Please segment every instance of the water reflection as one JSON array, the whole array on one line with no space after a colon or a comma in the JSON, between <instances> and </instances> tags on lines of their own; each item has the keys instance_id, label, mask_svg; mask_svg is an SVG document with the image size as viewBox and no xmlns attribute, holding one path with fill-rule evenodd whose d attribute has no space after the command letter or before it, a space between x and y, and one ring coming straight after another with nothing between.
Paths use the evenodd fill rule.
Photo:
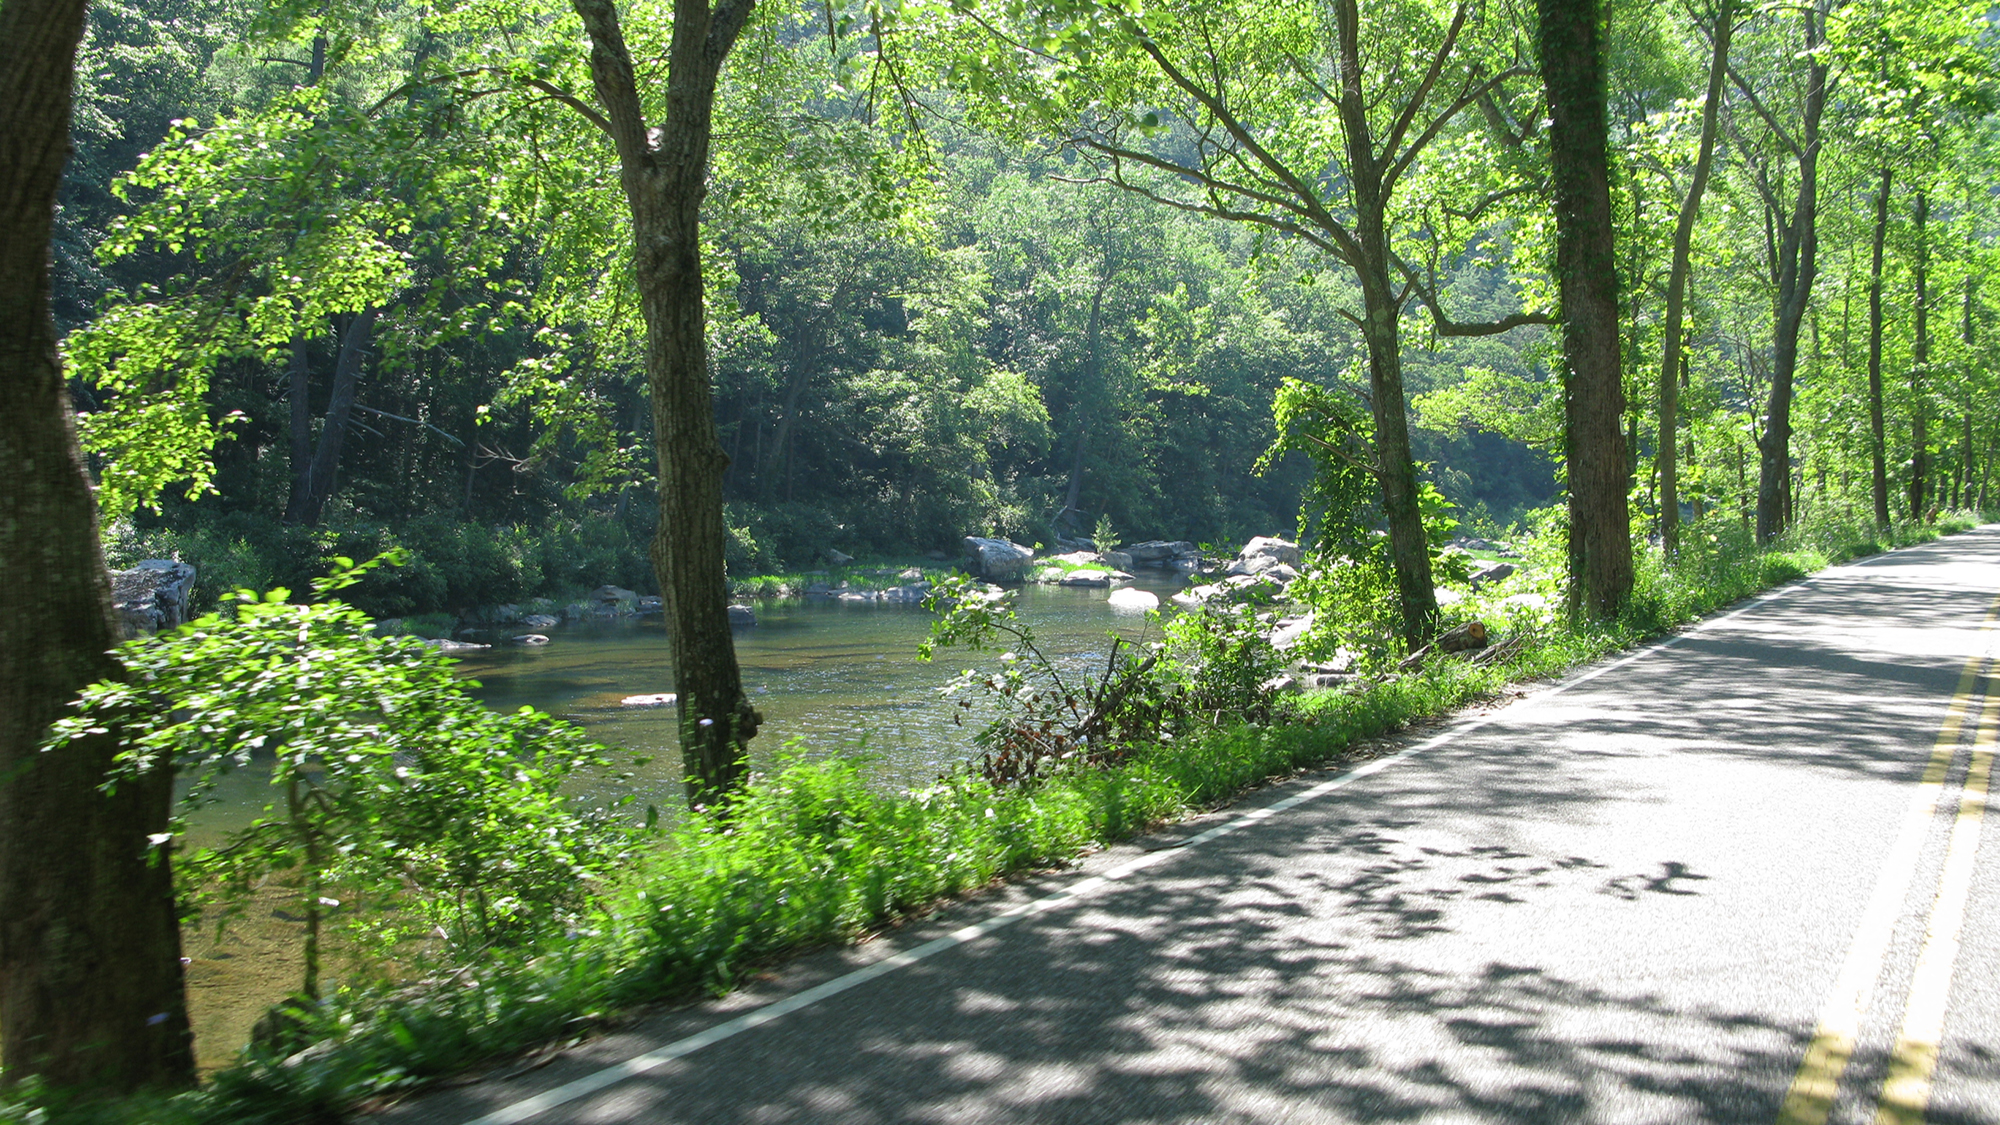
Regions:
<instances>
[{"instance_id":1,"label":"water reflection","mask_svg":"<svg viewBox=\"0 0 2000 1125\"><path fill-rule=\"evenodd\" d=\"M914 655L930 627L931 615L911 604L808 601L759 604L757 626L735 634L746 689L767 721L752 745L753 767L766 767L788 741L800 740L810 754L865 753L871 757L871 772L887 786L925 783L970 755L970 730L953 724L953 709L938 693L963 667L989 667L994 655L945 649L929 664ZM673 709L625 707L625 697L672 690L672 675L662 621L654 617L581 623L552 633L547 647L501 647L463 655L460 670L482 684L476 694L496 709L535 706L581 723L602 741L652 757L640 771L641 782L669 800L678 800L680 775ZM1018 612L1034 627L1040 647L1067 672L1103 667L1113 631L1130 641L1158 638L1142 616L1113 612L1102 589L1027 587L1016 594ZM1142 585L1164 597L1179 584Z\"/></svg>"}]
</instances>

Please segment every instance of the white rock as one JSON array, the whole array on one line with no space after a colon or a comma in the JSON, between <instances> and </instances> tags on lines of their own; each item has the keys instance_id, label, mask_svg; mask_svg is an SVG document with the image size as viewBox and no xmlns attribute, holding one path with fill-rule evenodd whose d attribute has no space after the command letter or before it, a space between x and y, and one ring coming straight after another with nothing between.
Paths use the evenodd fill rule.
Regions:
<instances>
[{"instance_id":1,"label":"white rock","mask_svg":"<svg viewBox=\"0 0 2000 1125\"><path fill-rule=\"evenodd\" d=\"M1125 588L1112 591L1106 602L1115 612L1126 613L1141 613L1157 608L1160 602L1157 596L1147 591Z\"/></svg>"},{"instance_id":2,"label":"white rock","mask_svg":"<svg viewBox=\"0 0 2000 1125\"><path fill-rule=\"evenodd\" d=\"M991 580L1007 580L1016 578L1035 556L1031 549L1004 539L994 539L968 536L964 540L965 552L972 571L976 576Z\"/></svg>"},{"instance_id":3,"label":"white rock","mask_svg":"<svg viewBox=\"0 0 2000 1125\"><path fill-rule=\"evenodd\" d=\"M1296 543L1272 537L1259 536L1251 539L1238 553L1238 559L1246 561L1267 558L1290 567L1297 567L1301 560L1300 548Z\"/></svg>"}]
</instances>

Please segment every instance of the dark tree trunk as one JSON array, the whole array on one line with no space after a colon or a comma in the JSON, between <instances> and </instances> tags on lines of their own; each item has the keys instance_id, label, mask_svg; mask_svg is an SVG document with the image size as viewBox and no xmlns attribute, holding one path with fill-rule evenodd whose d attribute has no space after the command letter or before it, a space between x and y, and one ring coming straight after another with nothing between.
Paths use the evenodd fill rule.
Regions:
<instances>
[{"instance_id":1,"label":"dark tree trunk","mask_svg":"<svg viewBox=\"0 0 2000 1125\"><path fill-rule=\"evenodd\" d=\"M1915 258L1913 276L1915 295L1914 317L1915 329L1909 382L1911 393L1911 472L1908 488L1911 518L1922 520L1927 510L1929 474L1927 382L1930 346L1928 312L1928 197L1921 189L1915 197Z\"/></svg>"},{"instance_id":2,"label":"dark tree trunk","mask_svg":"<svg viewBox=\"0 0 2000 1125\"><path fill-rule=\"evenodd\" d=\"M1538 0L1541 66L1551 111L1551 162L1557 224L1557 265L1567 366L1566 437L1570 498L1571 608L1590 618L1614 618L1632 592L1633 576L1628 503L1629 476L1620 421L1625 407L1620 359L1619 313L1599 8L1595 0Z\"/></svg>"},{"instance_id":3,"label":"dark tree trunk","mask_svg":"<svg viewBox=\"0 0 2000 1125\"><path fill-rule=\"evenodd\" d=\"M1759 438L1760 468L1755 539L1764 543L1783 530L1787 518L1790 469L1791 410L1800 335L1817 271L1817 162L1820 151L1819 130L1825 104L1829 66L1824 49L1824 7L1808 7L1803 10L1806 27L1807 86L1801 130L1793 155L1797 163L1798 191L1789 218L1772 210L1771 216L1780 227L1774 338L1774 367L1763 432Z\"/></svg>"},{"instance_id":4,"label":"dark tree trunk","mask_svg":"<svg viewBox=\"0 0 2000 1125\"><path fill-rule=\"evenodd\" d=\"M1102 396L1102 377L1099 359L1101 328L1101 306L1111 280L1107 271L1094 291L1086 326L1086 347L1083 382L1079 387L1074 406L1075 418L1072 437L1074 449L1072 466L1066 490L1064 507L1056 521L1060 525L1067 523L1073 528L1081 526L1081 487L1089 444L1089 424L1090 410L1084 401L1085 392ZM1101 544L1099 550L1109 550L1111 545Z\"/></svg>"},{"instance_id":5,"label":"dark tree trunk","mask_svg":"<svg viewBox=\"0 0 2000 1125\"><path fill-rule=\"evenodd\" d=\"M299 490L302 470L310 464L313 451L311 422L309 342L302 333L294 336L291 346L288 373L289 438L290 464L293 475L292 493L295 498ZM292 502L288 499L288 514Z\"/></svg>"},{"instance_id":6,"label":"dark tree trunk","mask_svg":"<svg viewBox=\"0 0 2000 1125\"><path fill-rule=\"evenodd\" d=\"M291 367L292 390L291 440L293 451L293 481L284 521L304 526L317 526L325 505L337 488L338 470L346 432L358 392L361 371L378 311L371 307L354 316L342 336L336 362L333 387L319 439L309 458L299 456L306 447L310 424L300 419L308 383L302 341L295 341Z\"/></svg>"},{"instance_id":7,"label":"dark tree trunk","mask_svg":"<svg viewBox=\"0 0 2000 1125\"><path fill-rule=\"evenodd\" d=\"M106 794L99 790L119 748L114 736L89 739L46 754L37 749L49 726L86 683L120 674L108 651L118 639L97 531L94 503L72 427L51 313L50 248L57 188L68 153L75 52L84 28L84 0L8 0L0 9L0 101L10 116L0 135L0 465L8 479L0 494L0 816L0 1049L9 1082L37 1075L54 1085L97 1095L189 1083L193 1075L191 1040L184 1005L178 918L166 851L147 839L166 830L172 778L165 769Z\"/></svg>"},{"instance_id":8,"label":"dark tree trunk","mask_svg":"<svg viewBox=\"0 0 2000 1125\"><path fill-rule=\"evenodd\" d=\"M606 111L600 122L617 147L623 187L633 220L635 275L648 331L647 374L653 408L660 482L660 518L651 553L663 594L677 694L688 799L697 806L723 800L743 782L746 747L762 720L743 691L727 615L722 483L727 462L716 429L708 368L699 214L706 191L714 93L721 68L755 0L725 0L711 12L705 0L675 0L665 117L658 129L648 129L638 97L635 72L612 0L572 0L591 41L591 67L596 95Z\"/></svg>"},{"instance_id":9,"label":"dark tree trunk","mask_svg":"<svg viewBox=\"0 0 2000 1125\"><path fill-rule=\"evenodd\" d=\"M1881 367L1884 329L1883 286L1885 247L1892 171L1884 166L1875 202L1875 219L1872 247L1872 262L1869 287L1868 404L1870 430L1873 515L1878 527L1886 527L1890 523L1882 373Z\"/></svg>"},{"instance_id":10,"label":"dark tree trunk","mask_svg":"<svg viewBox=\"0 0 2000 1125\"><path fill-rule=\"evenodd\" d=\"M1692 235L1713 164L1730 40L1733 34L1734 16L1732 0L1721 0L1716 13L1708 85L1704 104L1698 154L1692 181L1677 217L1666 303L1663 358L1659 385L1657 462L1662 550L1669 559L1677 555L1680 529L1677 448L1679 381L1682 375L1684 348L1684 302L1690 267Z\"/></svg>"},{"instance_id":11,"label":"dark tree trunk","mask_svg":"<svg viewBox=\"0 0 2000 1125\"><path fill-rule=\"evenodd\" d=\"M1410 444L1400 349L1401 304L1390 275L1391 261L1387 225L1388 194L1384 166L1369 125L1362 86L1358 7L1354 0L1339 0L1336 6L1340 75L1339 112L1344 129L1355 212L1355 269L1363 292L1363 336L1367 344L1378 475L1398 596L1403 639L1412 651L1422 646L1436 630L1437 603Z\"/></svg>"},{"instance_id":12,"label":"dark tree trunk","mask_svg":"<svg viewBox=\"0 0 2000 1125\"><path fill-rule=\"evenodd\" d=\"M1974 419L1978 396L1969 379L1966 384L1962 416L1961 465L1962 481L1958 502L1959 507L1976 509L1973 491L1976 456L1974 449ZM1976 276L1969 271L1963 283L1962 302L1961 341L1968 355L1972 354L1975 344L1974 302L1977 285Z\"/></svg>"}]
</instances>

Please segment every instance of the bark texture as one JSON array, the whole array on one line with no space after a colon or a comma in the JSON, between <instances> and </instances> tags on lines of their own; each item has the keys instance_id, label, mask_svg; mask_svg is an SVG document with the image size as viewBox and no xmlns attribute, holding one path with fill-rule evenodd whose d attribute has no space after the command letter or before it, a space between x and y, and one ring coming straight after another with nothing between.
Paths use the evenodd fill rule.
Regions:
<instances>
[{"instance_id":1,"label":"bark texture","mask_svg":"<svg viewBox=\"0 0 2000 1125\"><path fill-rule=\"evenodd\" d=\"M1735 17L1732 0L1721 0L1715 15L1711 60L1696 164L1690 186L1678 214L1674 234L1665 317L1663 357L1659 381L1656 466L1659 482L1660 528L1663 552L1669 559L1677 555L1679 543L1678 444L1679 391L1684 359L1684 305L1690 269L1692 235L1713 164L1728 55Z\"/></svg>"},{"instance_id":2,"label":"bark texture","mask_svg":"<svg viewBox=\"0 0 2000 1125\"><path fill-rule=\"evenodd\" d=\"M1914 337L1909 383L1911 394L1911 468L1908 490L1911 518L1921 520L1927 515L1929 497L1929 449L1927 381L1930 354L1928 263L1928 199L1926 193L1919 191L1914 202L1915 257L1913 268L1914 298Z\"/></svg>"},{"instance_id":3,"label":"bark texture","mask_svg":"<svg viewBox=\"0 0 2000 1125\"><path fill-rule=\"evenodd\" d=\"M1629 475L1621 422L1624 410L1615 247L1600 14L1596 0L1538 0L1540 62L1551 111L1551 163L1557 225L1557 261L1566 367L1566 439L1569 482L1571 608L1593 618L1615 617L1631 593L1633 574L1628 503Z\"/></svg>"},{"instance_id":4,"label":"bark texture","mask_svg":"<svg viewBox=\"0 0 2000 1125\"><path fill-rule=\"evenodd\" d=\"M1829 67L1825 43L1826 0L1819 0L1819 6L1802 9L1805 26L1806 91L1798 136L1785 145L1796 166L1797 191L1789 210L1778 201L1776 187L1761 168L1758 174L1759 188L1779 238L1774 273L1776 285L1772 382L1766 406L1764 428L1758 439L1760 455L1755 537L1759 543L1767 542L1789 524L1791 510L1790 417L1798 355L1798 343L1817 273L1817 181L1821 121L1825 107Z\"/></svg>"},{"instance_id":5,"label":"bark texture","mask_svg":"<svg viewBox=\"0 0 2000 1125\"><path fill-rule=\"evenodd\" d=\"M0 493L0 1052L9 1082L37 1074L54 1085L97 1094L188 1083L193 1073L191 1042L184 1006L178 923L167 856L147 838L166 829L172 778L164 771L106 794L99 789L118 747L109 736L41 754L38 743L81 686L119 671L107 651L118 641L90 487L78 452L51 319L50 247L57 187L68 153L75 52L84 28L85 0L7 0L0 8L0 100L10 117L0 136L0 466L9 480Z\"/></svg>"},{"instance_id":6,"label":"bark texture","mask_svg":"<svg viewBox=\"0 0 2000 1125\"><path fill-rule=\"evenodd\" d=\"M1883 401L1882 362L1884 319L1882 298L1886 236L1892 172L1887 166L1881 170L1880 184L1876 195L1869 296L1868 385L1868 407L1871 432L1871 464L1873 513L1877 527L1887 527L1890 522L1886 460L1886 440Z\"/></svg>"},{"instance_id":7,"label":"bark texture","mask_svg":"<svg viewBox=\"0 0 2000 1125\"><path fill-rule=\"evenodd\" d=\"M668 63L668 94L661 124L649 129L638 93L637 80L613 0L572 0L591 41L592 81L604 115L597 121L615 143L633 226L635 275L648 331L647 372L654 416L660 484L660 519L651 552L663 595L675 679L688 795L693 805L711 804L739 788L746 769L745 748L762 721L743 691L727 615L722 484L728 461L716 431L706 345L699 211L706 191L714 93L721 68L755 0L725 0L711 11L705 0L676 0Z\"/></svg>"},{"instance_id":8,"label":"bark texture","mask_svg":"<svg viewBox=\"0 0 2000 1125\"><path fill-rule=\"evenodd\" d=\"M1352 261L1363 295L1363 334L1369 357L1370 403L1375 430L1376 474L1381 488L1404 641L1414 651L1434 634L1438 611L1428 543L1422 523L1417 476L1411 452L1400 348L1401 300L1392 277L1387 212L1391 192L1387 177L1389 161L1374 138L1368 118L1361 74L1360 16L1355 0L1340 0L1336 5L1340 79L1338 108L1345 135L1354 214Z\"/></svg>"}]
</instances>

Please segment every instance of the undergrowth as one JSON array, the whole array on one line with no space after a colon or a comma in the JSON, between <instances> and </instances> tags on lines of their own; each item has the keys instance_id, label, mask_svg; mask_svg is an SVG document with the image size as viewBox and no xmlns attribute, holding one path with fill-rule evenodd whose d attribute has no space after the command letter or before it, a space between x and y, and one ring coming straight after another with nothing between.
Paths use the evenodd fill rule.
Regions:
<instances>
[{"instance_id":1,"label":"undergrowth","mask_svg":"<svg viewBox=\"0 0 2000 1125\"><path fill-rule=\"evenodd\" d=\"M1220 726L1139 748L1110 767L1060 768L1030 786L1007 789L962 772L925 789L894 794L874 790L852 761L789 755L773 773L756 778L725 821L695 814L634 848L635 858L570 932L540 948L502 952L481 967L426 984L349 990L332 997L314 1015L317 1046L288 1058L251 1052L196 1091L152 1098L73 1103L28 1086L0 1105L0 1124L159 1122L168 1125L333 1121L357 1106L547 1043L584 1037L644 1004L724 993L757 967L803 949L839 942L1013 874L1068 862L1081 853L1227 800L1266 779L1346 762L1366 740L1491 695L1508 683L1550 676L1832 563L1976 526L1972 515L1955 512L1930 525L1898 525L1883 533L1830 521L1810 522L1762 550L1727 524L1695 524L1678 566L1668 568L1655 551L1641 554L1635 593L1623 618L1605 626L1532 628L1510 661L1485 665L1443 658L1410 674L1301 698L1276 722Z\"/></svg>"}]
</instances>

